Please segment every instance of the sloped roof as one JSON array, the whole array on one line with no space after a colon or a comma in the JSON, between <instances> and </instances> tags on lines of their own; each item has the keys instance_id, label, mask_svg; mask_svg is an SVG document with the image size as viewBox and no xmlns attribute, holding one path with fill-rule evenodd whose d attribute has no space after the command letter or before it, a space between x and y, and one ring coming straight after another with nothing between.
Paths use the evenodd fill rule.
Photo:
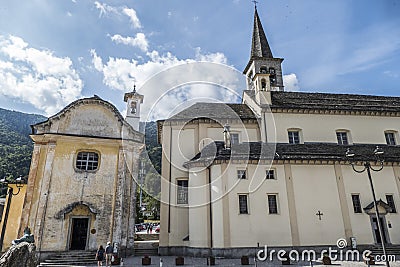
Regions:
<instances>
[{"instance_id":1,"label":"sloped roof","mask_svg":"<svg viewBox=\"0 0 400 267\"><path fill-rule=\"evenodd\" d=\"M257 9L255 9L254 18L253 32L252 37L251 58L251 59L258 58L273 58L273 56L269 45L258 14Z\"/></svg>"},{"instance_id":2,"label":"sloped roof","mask_svg":"<svg viewBox=\"0 0 400 267\"><path fill-rule=\"evenodd\" d=\"M38 124L31 125L32 128L41 124L44 124L54 119L57 119L64 115L67 111L76 106L86 103L93 103L95 102L100 103L106 106L112 110L119 121L123 122L124 118L123 117L115 106L109 102L104 100L95 94L93 97L84 98L78 99L72 102L66 106L64 108L54 115L48 118L46 121L37 123Z\"/></svg>"},{"instance_id":3,"label":"sloped roof","mask_svg":"<svg viewBox=\"0 0 400 267\"><path fill-rule=\"evenodd\" d=\"M32 135L43 134L47 133L56 134L76 135L81 136L86 136L106 138L116 138L114 135L114 129L106 124L98 124L105 127L108 126L108 129L112 129L107 133L102 132L100 136L97 130L93 130L93 132L87 133L87 131L83 133L84 127L75 128L73 132L59 131L59 128L55 129L51 129L52 125L57 125L56 122L63 119L70 112L84 105L93 104L100 105L104 107L112 113L115 119L116 125L120 125L122 127L127 127L128 131L124 132L124 138L128 139L128 138L132 139L136 141L143 142L144 138L143 134L137 131L128 123L125 120L121 114L115 106L109 102L102 99L99 96L95 95L92 97L86 98L82 98L74 101L65 107L60 111L54 115L50 117L45 121L32 125L31 126L32 131ZM91 129L90 127L86 127L86 129ZM122 136L118 136L119 139Z\"/></svg>"},{"instance_id":4,"label":"sloped roof","mask_svg":"<svg viewBox=\"0 0 400 267\"><path fill-rule=\"evenodd\" d=\"M226 103L206 103L202 102L200 103L196 103L168 119L169 120L183 120L200 118L215 119L215 120L222 119L256 119L256 117L252 111L248 106L244 104Z\"/></svg>"},{"instance_id":5,"label":"sloped roof","mask_svg":"<svg viewBox=\"0 0 400 267\"><path fill-rule=\"evenodd\" d=\"M231 149L225 149L223 141L218 141L208 145L199 153L189 161L185 163L185 167L198 163L208 165L217 160L305 160L317 160L344 161L348 160L345 155L349 147L356 155L354 158L355 161L364 160L369 160L373 161L376 159L373 152L377 145L371 144L339 145L335 143L310 143L302 144L274 143L250 142L233 145ZM400 162L400 146L379 145L384 151L382 158L386 162Z\"/></svg>"},{"instance_id":6,"label":"sloped roof","mask_svg":"<svg viewBox=\"0 0 400 267\"><path fill-rule=\"evenodd\" d=\"M391 112L400 112L400 97L377 96L369 95L342 94L322 93L287 92L280 91L271 91L271 99L272 103L271 108L302 109L338 110L359 111L368 111Z\"/></svg>"}]
</instances>

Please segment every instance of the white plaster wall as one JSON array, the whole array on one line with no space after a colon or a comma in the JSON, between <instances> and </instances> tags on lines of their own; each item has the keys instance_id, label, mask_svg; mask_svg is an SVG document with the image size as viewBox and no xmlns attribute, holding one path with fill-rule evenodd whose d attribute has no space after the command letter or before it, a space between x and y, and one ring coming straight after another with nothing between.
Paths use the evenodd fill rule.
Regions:
<instances>
[{"instance_id":1,"label":"white plaster wall","mask_svg":"<svg viewBox=\"0 0 400 267\"><path fill-rule=\"evenodd\" d=\"M231 125L230 129L231 133L238 133L239 135L239 141L241 142L258 141L257 129L248 128L244 128L244 125ZM224 139L223 132L223 128L211 128L211 127L207 129L207 133L208 137L215 141L223 141Z\"/></svg>"},{"instance_id":2,"label":"white plaster wall","mask_svg":"<svg viewBox=\"0 0 400 267\"><path fill-rule=\"evenodd\" d=\"M213 239L213 247L218 248L223 248L225 244L225 239L229 237L225 237L224 232L228 226L224 220L225 213L229 207L224 207L224 202L222 198L227 195L224 189L226 184L221 174L222 174L221 165L213 165L211 168L212 180L211 187L212 197L211 195L212 201L212 211L213 219L212 217Z\"/></svg>"},{"instance_id":3,"label":"white plaster wall","mask_svg":"<svg viewBox=\"0 0 400 267\"><path fill-rule=\"evenodd\" d=\"M374 242L373 232L369 215L364 212L360 213L354 213L353 205L351 197L351 194L359 194L362 208L364 208L368 205L373 202L373 198L367 173L355 173L350 166L342 166L342 170L345 186L347 200L350 216L353 231L353 235L356 237L359 244L373 244ZM371 174L377 200L381 199L386 203L386 194L393 194L396 207L398 209L399 196L392 167L388 166L383 168L381 172L372 172ZM386 215L386 221L391 222L393 228L387 228L390 240L393 244L400 244L400 216L398 212L396 213L390 213ZM362 170L362 165L357 168Z\"/></svg>"},{"instance_id":4,"label":"white plaster wall","mask_svg":"<svg viewBox=\"0 0 400 267\"><path fill-rule=\"evenodd\" d=\"M274 166L277 176L277 180L265 180L265 171L269 166L261 165L263 166L249 165L247 166L247 179L238 180L236 172L237 168L242 168L246 167L245 165L233 165L231 168L227 169L228 191L230 187L232 192L229 192L230 222L231 246L238 247L257 246L257 242L261 245L265 245L286 246L291 245L291 235L284 172L283 166ZM268 209L267 194L278 194L278 214L269 214ZM239 207L238 194L249 193L248 202L249 214L239 214Z\"/></svg>"},{"instance_id":5,"label":"white plaster wall","mask_svg":"<svg viewBox=\"0 0 400 267\"><path fill-rule=\"evenodd\" d=\"M286 143L288 142L287 128L297 128L302 129L302 135L304 139L303 142L337 142L336 133L335 131L339 129L345 129L350 131L351 138L354 143L377 143L386 144L384 133L384 131L391 130L400 131L399 118L397 117L365 116L341 115L302 114L274 113L274 121L268 121L268 136L273 136L273 132L276 127L277 134L277 142ZM273 142L273 140L268 141Z\"/></svg>"},{"instance_id":6,"label":"white plaster wall","mask_svg":"<svg viewBox=\"0 0 400 267\"><path fill-rule=\"evenodd\" d=\"M294 191L300 241L300 245L329 245L336 244L337 239L345 237L344 228L340 206L335 174L333 166L327 165L292 165L292 171ZM321 221L316 214L319 210L323 215Z\"/></svg>"},{"instance_id":7,"label":"white plaster wall","mask_svg":"<svg viewBox=\"0 0 400 267\"><path fill-rule=\"evenodd\" d=\"M209 220L209 188L207 184L208 181L207 176L207 169L201 168L192 168L189 177L189 213L189 220L190 246L195 247L208 247L209 245L210 235L208 230Z\"/></svg>"}]
</instances>

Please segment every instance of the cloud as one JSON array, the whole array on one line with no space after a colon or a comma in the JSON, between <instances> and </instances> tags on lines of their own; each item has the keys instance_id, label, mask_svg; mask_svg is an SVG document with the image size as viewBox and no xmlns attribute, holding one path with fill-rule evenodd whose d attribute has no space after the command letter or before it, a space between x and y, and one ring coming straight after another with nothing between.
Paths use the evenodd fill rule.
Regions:
<instances>
[{"instance_id":1,"label":"cloud","mask_svg":"<svg viewBox=\"0 0 400 267\"><path fill-rule=\"evenodd\" d=\"M215 53L203 54L201 53L201 49L202 48L198 47L195 49L196 55L195 57L197 61L204 61L218 63L223 64L227 64L227 60L226 56L222 53L219 52Z\"/></svg>"},{"instance_id":2,"label":"cloud","mask_svg":"<svg viewBox=\"0 0 400 267\"><path fill-rule=\"evenodd\" d=\"M108 5L104 3L101 3L97 1L95 2L95 6L100 12L99 17L102 17L107 15L111 13L112 14L120 14L119 9Z\"/></svg>"},{"instance_id":3,"label":"cloud","mask_svg":"<svg viewBox=\"0 0 400 267\"><path fill-rule=\"evenodd\" d=\"M103 74L103 83L114 90L125 91L131 91L135 83L140 92L145 95L145 102L142 110L143 120L150 111L153 104L157 102L160 97L163 96L162 104L158 105L156 111L152 116L152 119L159 118L166 118L174 107L183 101L188 98L196 99L208 97L202 102L210 102L212 98L214 101L218 99L234 103L241 95L231 93L243 90L245 83L244 76L242 85L238 86L240 78L237 76L243 76L241 73L228 66L224 65L227 61L225 55L221 53L216 53L202 54L200 48L198 48L194 59L179 59L170 53L166 53L161 55L156 51L147 52L147 61L143 63L130 59L109 57L107 62L104 62L95 50L91 50L92 62L96 70ZM204 67L199 63L202 68L196 69L192 63L203 61L215 63ZM168 94L164 95L166 91L174 87L178 82L186 85L185 89L177 88ZM157 74L157 81L149 87L149 81L155 82L152 77ZM204 83L200 81L211 81L217 85L210 85L206 82ZM187 82L195 82L194 84L186 84ZM186 82L182 82L183 78ZM145 89L142 88L146 85Z\"/></svg>"},{"instance_id":4,"label":"cloud","mask_svg":"<svg viewBox=\"0 0 400 267\"><path fill-rule=\"evenodd\" d=\"M296 74L292 73L283 76L283 81L285 89L285 91L298 91L300 88L298 84L298 80Z\"/></svg>"},{"instance_id":5,"label":"cloud","mask_svg":"<svg viewBox=\"0 0 400 267\"><path fill-rule=\"evenodd\" d=\"M123 8L123 13L129 17L133 27L136 29L140 29L141 28L141 24L138 18L135 10L130 8Z\"/></svg>"},{"instance_id":6,"label":"cloud","mask_svg":"<svg viewBox=\"0 0 400 267\"><path fill-rule=\"evenodd\" d=\"M48 115L56 113L66 105L80 97L83 87L83 83L79 76L73 67L71 59L67 57L62 58L54 55L51 51L32 48L21 38L14 36L5 37L0 35L0 94L7 97L18 98L27 103L31 104L36 108L43 111Z\"/></svg>"},{"instance_id":7,"label":"cloud","mask_svg":"<svg viewBox=\"0 0 400 267\"><path fill-rule=\"evenodd\" d=\"M99 17L101 17L113 14L119 16L123 15L128 16L130 21L135 29L139 29L142 27L139 19L135 10L131 8L125 7L117 7L108 5L97 1L94 3L96 8L100 11Z\"/></svg>"},{"instance_id":8,"label":"cloud","mask_svg":"<svg viewBox=\"0 0 400 267\"><path fill-rule=\"evenodd\" d=\"M111 36L110 35L111 40L118 44L122 44L140 48L143 52L147 52L148 50L148 43L146 37L144 33L137 33L135 37L129 37L131 36L124 37L118 34Z\"/></svg>"}]
</instances>

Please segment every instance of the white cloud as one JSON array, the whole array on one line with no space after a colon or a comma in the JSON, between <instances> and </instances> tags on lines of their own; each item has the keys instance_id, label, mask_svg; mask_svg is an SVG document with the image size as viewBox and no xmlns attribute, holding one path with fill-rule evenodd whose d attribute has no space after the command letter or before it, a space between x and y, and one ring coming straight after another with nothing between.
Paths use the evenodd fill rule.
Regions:
<instances>
[{"instance_id":1,"label":"white cloud","mask_svg":"<svg viewBox=\"0 0 400 267\"><path fill-rule=\"evenodd\" d=\"M120 14L120 13L117 8L110 6L104 3L101 3L97 1L95 2L95 6L100 12L99 17L101 17L110 14L108 13L118 14L116 15Z\"/></svg>"},{"instance_id":2,"label":"white cloud","mask_svg":"<svg viewBox=\"0 0 400 267\"><path fill-rule=\"evenodd\" d=\"M216 53L202 54L201 52L201 48L197 47L195 50L196 54L196 60L199 61L213 62L214 63L227 64L227 60L226 56L222 53L218 52Z\"/></svg>"},{"instance_id":3,"label":"white cloud","mask_svg":"<svg viewBox=\"0 0 400 267\"><path fill-rule=\"evenodd\" d=\"M83 83L72 65L72 61L68 57L62 58L55 56L51 51L32 48L21 38L14 36L5 37L0 35L0 94L7 97L18 98L27 103L31 104L36 108L44 111L47 115L51 115L57 112L66 105L80 97L83 85Z\"/></svg>"},{"instance_id":4,"label":"white cloud","mask_svg":"<svg viewBox=\"0 0 400 267\"><path fill-rule=\"evenodd\" d=\"M113 89L123 91L131 91L135 82L140 92L145 95L145 102L142 111L142 120L150 111L153 104L157 102L159 98L163 96L162 103L158 105L154 114L155 118L166 118L173 108L185 99L195 99L207 97L209 103L212 100L222 99L228 102L235 102L240 95L233 93L243 90L245 83L244 77L241 73L228 66L224 65L227 61L225 55L221 53L201 54L200 49L198 47L195 59L179 59L170 53L161 55L156 51L147 52L148 61L143 63L133 60L122 58L116 58L110 57L106 63L98 56L95 50L91 50L92 62L95 68L103 74L103 83ZM184 91L182 88L176 88L166 95L163 94L169 89L173 89L175 85L183 83L187 86ZM200 68L190 63L204 61L216 63L203 67L199 62ZM238 86L239 80L238 76L243 76L243 84ZM151 78L157 74L157 81ZM217 84L210 87L209 82ZM186 83L196 82L193 84L186 84Z\"/></svg>"},{"instance_id":5,"label":"white cloud","mask_svg":"<svg viewBox=\"0 0 400 267\"><path fill-rule=\"evenodd\" d=\"M118 34L111 36L110 35L111 40L118 44L122 44L140 48L142 51L147 52L148 50L148 43L145 34L141 33L137 33L135 37L129 37L131 36L124 37Z\"/></svg>"},{"instance_id":6,"label":"white cloud","mask_svg":"<svg viewBox=\"0 0 400 267\"><path fill-rule=\"evenodd\" d=\"M125 7L117 7L108 5L105 3L101 3L97 1L95 2L95 6L100 12L99 17L107 16L108 15L113 14L119 16L123 15L128 16L130 21L135 29L139 29L142 27L139 19L135 10L131 8Z\"/></svg>"},{"instance_id":7,"label":"white cloud","mask_svg":"<svg viewBox=\"0 0 400 267\"><path fill-rule=\"evenodd\" d=\"M99 57L94 49L91 49L90 51L92 58L92 62L96 70L97 70L101 72L103 71L103 66L102 59Z\"/></svg>"},{"instance_id":8,"label":"white cloud","mask_svg":"<svg viewBox=\"0 0 400 267\"><path fill-rule=\"evenodd\" d=\"M283 80L284 86L286 91L298 91L300 88L298 84L298 80L296 74L292 73L283 76Z\"/></svg>"},{"instance_id":9,"label":"white cloud","mask_svg":"<svg viewBox=\"0 0 400 267\"><path fill-rule=\"evenodd\" d=\"M140 29L141 28L141 24L138 18L135 10L130 8L123 8L123 13L129 17L133 27L136 29Z\"/></svg>"}]
</instances>

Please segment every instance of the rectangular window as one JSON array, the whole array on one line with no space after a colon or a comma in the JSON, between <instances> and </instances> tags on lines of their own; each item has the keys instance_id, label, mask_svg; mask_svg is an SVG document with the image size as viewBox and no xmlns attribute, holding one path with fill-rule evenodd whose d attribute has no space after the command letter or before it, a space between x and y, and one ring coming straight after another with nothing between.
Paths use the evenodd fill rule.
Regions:
<instances>
[{"instance_id":1,"label":"rectangular window","mask_svg":"<svg viewBox=\"0 0 400 267\"><path fill-rule=\"evenodd\" d=\"M246 179L246 170L237 170L237 178L240 179Z\"/></svg>"},{"instance_id":2,"label":"rectangular window","mask_svg":"<svg viewBox=\"0 0 400 267\"><path fill-rule=\"evenodd\" d=\"M357 194L352 194L352 198L354 213L362 213L362 210L360 200L360 196Z\"/></svg>"},{"instance_id":3,"label":"rectangular window","mask_svg":"<svg viewBox=\"0 0 400 267\"><path fill-rule=\"evenodd\" d=\"M248 208L247 197L249 196L245 195L239 195L239 213L242 214L248 214Z\"/></svg>"},{"instance_id":4,"label":"rectangular window","mask_svg":"<svg viewBox=\"0 0 400 267\"><path fill-rule=\"evenodd\" d=\"M343 145L348 145L349 143L348 144L348 139L347 132L336 132L338 144Z\"/></svg>"},{"instance_id":5,"label":"rectangular window","mask_svg":"<svg viewBox=\"0 0 400 267\"><path fill-rule=\"evenodd\" d=\"M300 143L299 132L300 131L288 131L288 136L290 145L291 144L298 144Z\"/></svg>"},{"instance_id":6,"label":"rectangular window","mask_svg":"<svg viewBox=\"0 0 400 267\"><path fill-rule=\"evenodd\" d=\"M178 180L177 183L178 187L177 188L177 204L188 204L188 180Z\"/></svg>"},{"instance_id":7,"label":"rectangular window","mask_svg":"<svg viewBox=\"0 0 400 267\"><path fill-rule=\"evenodd\" d=\"M392 132L386 132L385 135L386 143L389 145L396 145L395 134Z\"/></svg>"},{"instance_id":8,"label":"rectangular window","mask_svg":"<svg viewBox=\"0 0 400 267\"><path fill-rule=\"evenodd\" d=\"M274 195L268 195L268 202L269 214L278 214L277 199L277 195L273 194Z\"/></svg>"},{"instance_id":9,"label":"rectangular window","mask_svg":"<svg viewBox=\"0 0 400 267\"><path fill-rule=\"evenodd\" d=\"M275 174L275 170L271 169L269 170L267 170L266 173L266 179L276 179Z\"/></svg>"},{"instance_id":10,"label":"rectangular window","mask_svg":"<svg viewBox=\"0 0 400 267\"><path fill-rule=\"evenodd\" d=\"M397 212L396 209L394 201L393 195L386 195L387 204L391 207L391 213L395 213Z\"/></svg>"},{"instance_id":11,"label":"rectangular window","mask_svg":"<svg viewBox=\"0 0 400 267\"><path fill-rule=\"evenodd\" d=\"M231 133L231 143L232 145L237 144L239 144L239 134L237 133Z\"/></svg>"}]
</instances>

